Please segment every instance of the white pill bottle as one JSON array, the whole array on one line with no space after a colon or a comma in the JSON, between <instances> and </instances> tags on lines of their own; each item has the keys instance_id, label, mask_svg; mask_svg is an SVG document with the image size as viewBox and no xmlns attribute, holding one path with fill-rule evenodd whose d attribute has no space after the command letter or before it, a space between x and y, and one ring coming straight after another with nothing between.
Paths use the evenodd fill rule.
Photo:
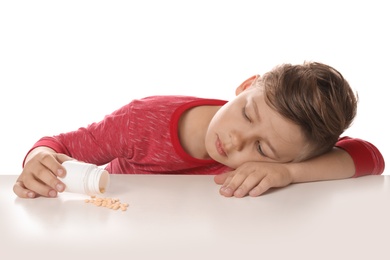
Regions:
<instances>
[{"instance_id":1,"label":"white pill bottle","mask_svg":"<svg viewBox=\"0 0 390 260\"><path fill-rule=\"evenodd\" d=\"M109 185L110 179L109 173L105 170L93 164L92 164L72 160L61 163L66 170L66 176L63 178L61 178L62 182L66 185L65 191L67 192L80 193L90 195L100 195L104 193L107 189Z\"/></svg>"}]
</instances>

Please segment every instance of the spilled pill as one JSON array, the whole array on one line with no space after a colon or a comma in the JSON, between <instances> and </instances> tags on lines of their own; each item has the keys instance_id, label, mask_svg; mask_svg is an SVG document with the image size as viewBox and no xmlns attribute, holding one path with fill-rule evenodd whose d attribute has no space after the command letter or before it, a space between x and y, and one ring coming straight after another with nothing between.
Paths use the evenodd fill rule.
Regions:
<instances>
[{"instance_id":1,"label":"spilled pill","mask_svg":"<svg viewBox=\"0 0 390 260\"><path fill-rule=\"evenodd\" d=\"M93 195L90 199L84 199L85 203L90 203L96 205L94 206L103 207L110 209L116 210L120 209L122 211L126 211L129 204L127 203L121 203L119 199L115 198L105 198L97 197Z\"/></svg>"}]
</instances>

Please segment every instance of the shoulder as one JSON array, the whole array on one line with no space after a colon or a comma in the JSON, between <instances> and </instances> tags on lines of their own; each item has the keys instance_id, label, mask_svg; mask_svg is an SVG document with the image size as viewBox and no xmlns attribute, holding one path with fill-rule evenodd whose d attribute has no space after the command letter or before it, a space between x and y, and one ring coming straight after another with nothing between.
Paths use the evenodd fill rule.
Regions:
<instances>
[{"instance_id":1,"label":"shoulder","mask_svg":"<svg viewBox=\"0 0 390 260\"><path fill-rule=\"evenodd\" d=\"M205 105L222 105L228 102L224 100L214 99L202 98L193 96L171 95L160 95L158 96L151 96L140 99L133 100L130 104L134 107L145 109L154 109L152 110L161 109L167 109L182 107L182 106L187 107L191 107Z\"/></svg>"}]
</instances>

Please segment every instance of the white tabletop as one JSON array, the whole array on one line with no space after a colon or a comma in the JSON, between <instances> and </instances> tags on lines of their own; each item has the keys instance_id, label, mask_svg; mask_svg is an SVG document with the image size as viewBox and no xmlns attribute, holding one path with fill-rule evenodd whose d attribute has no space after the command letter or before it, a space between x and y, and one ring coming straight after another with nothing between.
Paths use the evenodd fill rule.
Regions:
<instances>
[{"instance_id":1,"label":"white tabletop","mask_svg":"<svg viewBox=\"0 0 390 260\"><path fill-rule=\"evenodd\" d=\"M247 197L239 199L222 197L218 192L219 185L214 184L212 176L128 175L112 175L110 188L104 196L117 198L130 204L127 211L117 211L85 203L86 195L63 193L56 198L19 199L11 190L17 175L2 175L0 179L0 259L82 259L152 259L311 259L389 259L390 245L390 176L368 176L355 179L298 184L275 190L257 198Z\"/></svg>"}]
</instances>

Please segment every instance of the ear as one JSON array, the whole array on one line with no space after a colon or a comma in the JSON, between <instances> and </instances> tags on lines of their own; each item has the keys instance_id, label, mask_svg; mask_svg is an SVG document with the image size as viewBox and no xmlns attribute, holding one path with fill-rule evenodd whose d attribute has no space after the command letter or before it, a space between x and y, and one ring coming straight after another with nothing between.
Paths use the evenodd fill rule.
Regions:
<instances>
[{"instance_id":1,"label":"ear","mask_svg":"<svg viewBox=\"0 0 390 260\"><path fill-rule=\"evenodd\" d=\"M251 77L246 80L238 86L235 93L237 94L235 95L238 95L251 86L252 86L252 85L256 80L259 76L260 75L255 75Z\"/></svg>"}]
</instances>

